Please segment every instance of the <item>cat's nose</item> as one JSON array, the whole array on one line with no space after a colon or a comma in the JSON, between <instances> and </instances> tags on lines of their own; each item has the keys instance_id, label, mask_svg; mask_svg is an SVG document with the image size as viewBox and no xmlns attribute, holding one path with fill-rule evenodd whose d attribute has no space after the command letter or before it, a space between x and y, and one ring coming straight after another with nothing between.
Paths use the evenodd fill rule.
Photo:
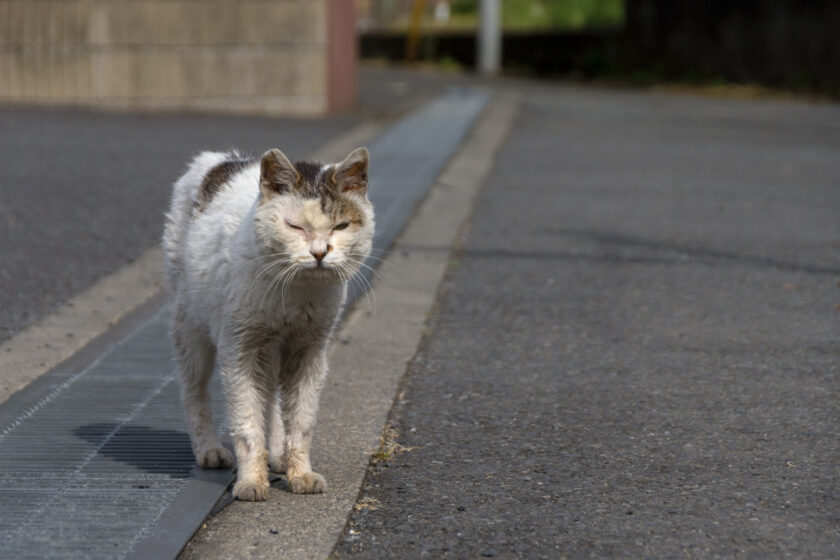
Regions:
<instances>
[{"instance_id":1,"label":"cat's nose","mask_svg":"<svg viewBox=\"0 0 840 560\"><path fill-rule=\"evenodd\" d=\"M322 251L310 250L310 252L315 258L318 263L321 263L326 254L326 251Z\"/></svg>"}]
</instances>

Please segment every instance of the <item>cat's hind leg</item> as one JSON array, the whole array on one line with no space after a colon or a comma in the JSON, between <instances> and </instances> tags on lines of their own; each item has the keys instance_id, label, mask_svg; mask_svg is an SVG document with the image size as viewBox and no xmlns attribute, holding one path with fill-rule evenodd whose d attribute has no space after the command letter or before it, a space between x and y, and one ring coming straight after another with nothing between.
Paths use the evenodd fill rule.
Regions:
<instances>
[{"instance_id":1,"label":"cat's hind leg","mask_svg":"<svg viewBox=\"0 0 840 560\"><path fill-rule=\"evenodd\" d=\"M269 404L268 418L269 432L268 450L269 454L269 463L271 471L277 473L286 473L286 467L285 451L286 441L286 436L282 417L281 400L281 396L279 386Z\"/></svg>"},{"instance_id":2,"label":"cat's hind leg","mask_svg":"<svg viewBox=\"0 0 840 560\"><path fill-rule=\"evenodd\" d=\"M212 373L216 349L206 334L193 326L178 312L172 330L178 360L182 402L185 409L187 426L193 450L198 464L201 468L214 469L225 469L232 468L234 463L233 456L220 442L217 430L212 418L208 388L208 383Z\"/></svg>"}]
</instances>

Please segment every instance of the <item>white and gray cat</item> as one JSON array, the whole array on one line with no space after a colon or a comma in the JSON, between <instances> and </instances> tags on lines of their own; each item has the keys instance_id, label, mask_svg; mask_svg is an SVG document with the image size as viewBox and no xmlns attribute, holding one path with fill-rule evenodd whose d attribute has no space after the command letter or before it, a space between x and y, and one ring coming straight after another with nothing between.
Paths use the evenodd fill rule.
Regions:
<instances>
[{"instance_id":1,"label":"white and gray cat","mask_svg":"<svg viewBox=\"0 0 840 560\"><path fill-rule=\"evenodd\" d=\"M374 230L374 211L367 197L369 156L366 148L357 148L338 164L293 163L278 149L267 151L260 160L229 153L204 152L195 158L184 175L176 182L164 234L168 280L173 300L172 336L176 348L187 424L195 457L202 468L232 468L233 456L221 444L211 416L207 386L215 361L219 366L225 390L238 471L233 493L237 499L252 501L266 500L269 488L267 465L277 472L286 472L289 489L295 493L318 493L326 490L325 478L311 470L309 451L318 400L327 371L327 346L346 296L347 281L358 271L369 254Z\"/></svg>"}]
</instances>

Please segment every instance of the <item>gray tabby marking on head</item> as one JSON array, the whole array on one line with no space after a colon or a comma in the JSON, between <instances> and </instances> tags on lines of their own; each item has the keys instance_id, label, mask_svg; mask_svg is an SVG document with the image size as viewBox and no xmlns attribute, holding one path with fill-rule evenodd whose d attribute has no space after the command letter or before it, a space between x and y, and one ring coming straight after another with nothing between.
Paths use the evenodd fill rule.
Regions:
<instances>
[{"instance_id":1,"label":"gray tabby marking on head","mask_svg":"<svg viewBox=\"0 0 840 560\"><path fill-rule=\"evenodd\" d=\"M321 197L326 189L326 184L322 182L321 171L324 166L321 162L299 161L294 163L294 167L298 171L300 178L295 190L301 197L309 199Z\"/></svg>"}]
</instances>

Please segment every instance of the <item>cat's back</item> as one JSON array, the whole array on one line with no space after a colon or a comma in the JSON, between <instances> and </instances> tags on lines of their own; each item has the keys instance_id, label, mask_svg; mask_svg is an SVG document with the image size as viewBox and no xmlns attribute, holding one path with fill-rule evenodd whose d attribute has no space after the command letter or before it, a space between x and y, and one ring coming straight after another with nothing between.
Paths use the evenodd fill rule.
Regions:
<instances>
[{"instance_id":1,"label":"cat's back","mask_svg":"<svg viewBox=\"0 0 840 560\"><path fill-rule=\"evenodd\" d=\"M191 161L187 170L174 185L170 210L168 214L163 240L170 282L173 288L188 266L188 254L202 253L206 247L218 247L232 232L252 205L258 192L259 168L258 160L232 152L202 152Z\"/></svg>"}]
</instances>

